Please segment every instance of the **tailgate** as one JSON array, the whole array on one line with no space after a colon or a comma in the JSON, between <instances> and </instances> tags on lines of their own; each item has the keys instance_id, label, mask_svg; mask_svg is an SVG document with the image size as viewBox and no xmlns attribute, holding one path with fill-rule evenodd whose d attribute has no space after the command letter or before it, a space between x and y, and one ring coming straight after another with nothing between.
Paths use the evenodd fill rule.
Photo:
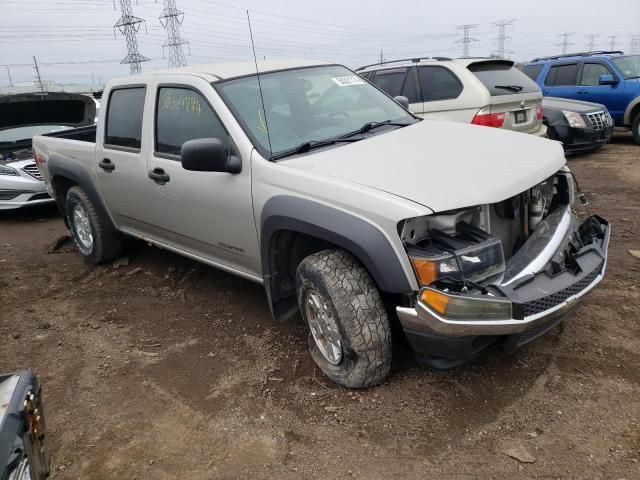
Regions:
<instances>
[{"instance_id":1,"label":"tailgate","mask_svg":"<svg viewBox=\"0 0 640 480\"><path fill-rule=\"evenodd\" d=\"M524 93L526 94L503 95L491 97L491 113L505 112L505 118L502 128L527 133L532 133L538 131L542 124L542 120L538 120L536 112L538 105L541 105L542 95L539 93Z\"/></svg>"}]
</instances>

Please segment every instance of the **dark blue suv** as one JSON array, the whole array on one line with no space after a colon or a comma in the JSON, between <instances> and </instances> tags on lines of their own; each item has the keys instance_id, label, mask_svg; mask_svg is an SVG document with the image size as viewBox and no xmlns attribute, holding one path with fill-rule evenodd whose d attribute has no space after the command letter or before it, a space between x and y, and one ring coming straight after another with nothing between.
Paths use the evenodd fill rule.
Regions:
<instances>
[{"instance_id":1,"label":"dark blue suv","mask_svg":"<svg viewBox=\"0 0 640 480\"><path fill-rule=\"evenodd\" d=\"M553 56L534 59L523 67L522 71L535 81L541 88L544 96L565 98L588 101L605 105L609 111L616 127L626 127L632 130L635 142L640 144L640 55L625 55L619 51L600 51Z\"/></svg>"}]
</instances>

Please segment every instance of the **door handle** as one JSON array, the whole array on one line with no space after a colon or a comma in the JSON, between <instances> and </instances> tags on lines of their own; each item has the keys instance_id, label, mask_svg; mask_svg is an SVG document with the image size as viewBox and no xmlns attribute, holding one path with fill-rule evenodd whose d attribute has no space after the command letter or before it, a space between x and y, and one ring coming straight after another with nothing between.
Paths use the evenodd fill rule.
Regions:
<instances>
[{"instance_id":1,"label":"door handle","mask_svg":"<svg viewBox=\"0 0 640 480\"><path fill-rule=\"evenodd\" d=\"M99 162L99 167L103 169L105 172L109 172L109 173L115 170L115 166L111 161L110 159L106 158L105 158Z\"/></svg>"},{"instance_id":2,"label":"door handle","mask_svg":"<svg viewBox=\"0 0 640 480\"><path fill-rule=\"evenodd\" d=\"M170 176L161 168L156 167L148 173L149 178L151 178L155 182L160 185L164 185L166 183L170 181Z\"/></svg>"},{"instance_id":3,"label":"door handle","mask_svg":"<svg viewBox=\"0 0 640 480\"><path fill-rule=\"evenodd\" d=\"M545 89L542 90L543 95L545 95L549 93L549 91Z\"/></svg>"}]
</instances>

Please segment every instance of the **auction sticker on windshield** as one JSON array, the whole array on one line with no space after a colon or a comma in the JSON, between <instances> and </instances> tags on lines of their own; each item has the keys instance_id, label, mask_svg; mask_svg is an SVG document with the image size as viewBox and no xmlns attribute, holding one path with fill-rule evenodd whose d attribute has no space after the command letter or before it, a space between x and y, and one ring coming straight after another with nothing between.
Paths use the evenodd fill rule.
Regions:
<instances>
[{"instance_id":1,"label":"auction sticker on windshield","mask_svg":"<svg viewBox=\"0 0 640 480\"><path fill-rule=\"evenodd\" d=\"M351 75L353 76L332 77L332 79L337 85L342 86L360 85L364 84L364 81L356 75Z\"/></svg>"}]
</instances>

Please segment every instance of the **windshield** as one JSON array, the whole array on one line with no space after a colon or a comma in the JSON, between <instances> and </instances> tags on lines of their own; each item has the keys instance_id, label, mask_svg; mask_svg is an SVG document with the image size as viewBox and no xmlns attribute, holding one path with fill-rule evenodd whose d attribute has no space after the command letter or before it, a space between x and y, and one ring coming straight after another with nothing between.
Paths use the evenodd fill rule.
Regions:
<instances>
[{"instance_id":1,"label":"windshield","mask_svg":"<svg viewBox=\"0 0 640 480\"><path fill-rule=\"evenodd\" d=\"M631 55L627 56L623 56L614 58L613 61L622 74L626 79L640 77L640 55Z\"/></svg>"},{"instance_id":2,"label":"windshield","mask_svg":"<svg viewBox=\"0 0 640 480\"><path fill-rule=\"evenodd\" d=\"M361 129L366 123L388 121L408 124L414 122L414 117L379 90L343 66L322 66L260 74L266 120L264 116L256 75L214 83L215 87L239 121L259 152L267 159L296 148L306 142L319 142L336 138Z\"/></svg>"},{"instance_id":3,"label":"windshield","mask_svg":"<svg viewBox=\"0 0 640 480\"><path fill-rule=\"evenodd\" d=\"M469 64L468 68L485 86L489 91L492 96L496 96L538 92L540 91L540 87L526 75L509 64L499 62L481 62Z\"/></svg>"},{"instance_id":4,"label":"windshield","mask_svg":"<svg viewBox=\"0 0 640 480\"><path fill-rule=\"evenodd\" d=\"M66 126L43 125L38 125L34 126L27 126L9 129L0 131L0 142L13 142L30 139L34 136L66 130L74 127Z\"/></svg>"}]
</instances>

